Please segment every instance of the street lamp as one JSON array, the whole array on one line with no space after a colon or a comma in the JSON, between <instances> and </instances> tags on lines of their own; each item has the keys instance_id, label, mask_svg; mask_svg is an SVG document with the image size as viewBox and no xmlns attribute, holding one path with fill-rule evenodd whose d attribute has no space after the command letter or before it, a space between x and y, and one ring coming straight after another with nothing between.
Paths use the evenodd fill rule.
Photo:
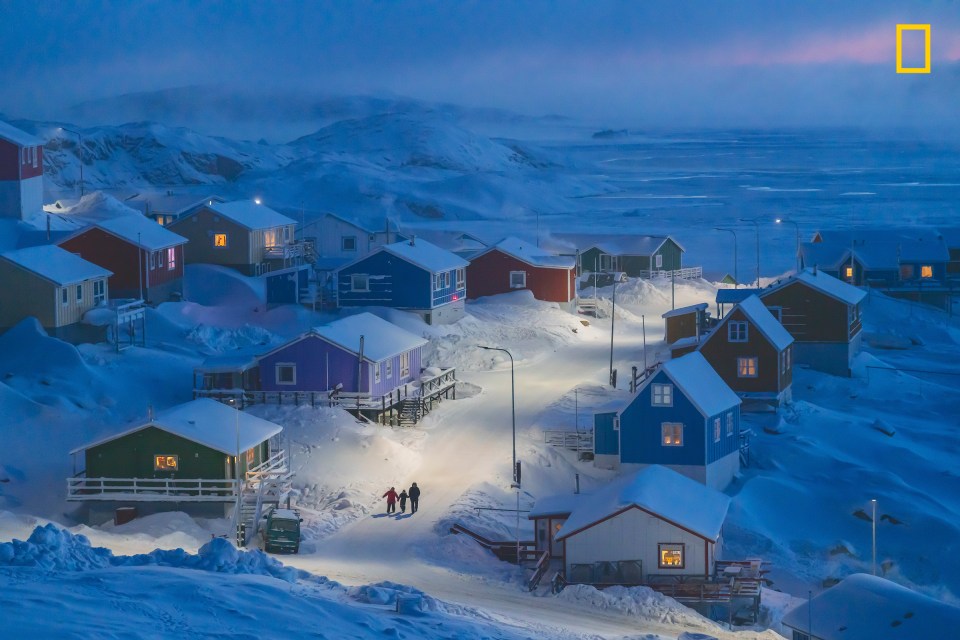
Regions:
<instances>
[{"instance_id":1,"label":"street lamp","mask_svg":"<svg viewBox=\"0 0 960 640\"><path fill-rule=\"evenodd\" d=\"M796 270L799 274L800 268L800 236L799 225L794 221L789 219L783 218L776 218L776 224L788 223L794 225L796 232Z\"/></svg>"},{"instance_id":2,"label":"street lamp","mask_svg":"<svg viewBox=\"0 0 960 640\"><path fill-rule=\"evenodd\" d=\"M735 288L737 288L739 284L739 281L737 273L738 256L737 253L738 252L737 245L737 235L735 231L731 229L714 227L714 230L730 232L734 238L734 271L733 275L735 282Z\"/></svg>"},{"instance_id":3,"label":"street lamp","mask_svg":"<svg viewBox=\"0 0 960 640\"><path fill-rule=\"evenodd\" d=\"M520 535L519 530L520 526L519 521L520 507L520 483L519 470L516 455L516 426L515 393L514 359L512 355L508 349L481 345L476 345L480 348L486 350L499 351L507 354L510 359L511 365L511 405L512 427L512 482L511 487L516 489L516 554L517 564L520 565Z\"/></svg>"},{"instance_id":4,"label":"street lamp","mask_svg":"<svg viewBox=\"0 0 960 640\"><path fill-rule=\"evenodd\" d=\"M80 167L80 196L83 197L84 193L83 164L83 149L82 134L78 131L73 130L62 126L59 129L66 132L74 134L78 136L78 155Z\"/></svg>"},{"instance_id":5,"label":"street lamp","mask_svg":"<svg viewBox=\"0 0 960 640\"><path fill-rule=\"evenodd\" d=\"M760 285L760 233L759 218L753 218L751 219L740 219L741 222L749 222L755 225L756 232L756 286L759 291Z\"/></svg>"},{"instance_id":6,"label":"street lamp","mask_svg":"<svg viewBox=\"0 0 960 640\"><path fill-rule=\"evenodd\" d=\"M236 454L234 467L234 471L236 486L235 521L235 528L237 535L238 546L241 546L241 542L245 542L245 540L241 540L240 532L241 492L240 469L240 408L237 398L231 398L227 401L235 408L236 444Z\"/></svg>"}]
</instances>

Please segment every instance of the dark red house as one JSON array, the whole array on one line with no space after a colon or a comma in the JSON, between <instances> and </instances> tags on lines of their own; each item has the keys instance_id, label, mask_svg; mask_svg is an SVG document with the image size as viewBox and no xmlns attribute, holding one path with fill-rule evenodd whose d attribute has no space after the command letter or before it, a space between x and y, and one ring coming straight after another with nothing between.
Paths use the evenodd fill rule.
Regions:
<instances>
[{"instance_id":1,"label":"dark red house","mask_svg":"<svg viewBox=\"0 0 960 640\"><path fill-rule=\"evenodd\" d=\"M471 299L505 293L520 289L529 289L537 299L556 303L571 310L577 297L575 268L576 262L573 257L558 256L538 248L535 243L509 237L473 256L467 269L467 298Z\"/></svg>"},{"instance_id":2,"label":"dark red house","mask_svg":"<svg viewBox=\"0 0 960 640\"><path fill-rule=\"evenodd\" d=\"M149 303L158 304L183 295L184 246L187 239L138 214L131 214L99 221L59 242L61 247L89 261L113 272L108 284L113 298L142 298Z\"/></svg>"},{"instance_id":3,"label":"dark red house","mask_svg":"<svg viewBox=\"0 0 960 640\"><path fill-rule=\"evenodd\" d=\"M42 212L43 202L43 142L37 138L6 123L0 121L0 218L13 218L26 219L33 214Z\"/></svg>"},{"instance_id":4,"label":"dark red house","mask_svg":"<svg viewBox=\"0 0 960 640\"><path fill-rule=\"evenodd\" d=\"M746 402L755 401L777 405L791 400L791 394L794 339L760 300L756 295L751 295L735 306L701 342L698 350L729 387Z\"/></svg>"}]
</instances>

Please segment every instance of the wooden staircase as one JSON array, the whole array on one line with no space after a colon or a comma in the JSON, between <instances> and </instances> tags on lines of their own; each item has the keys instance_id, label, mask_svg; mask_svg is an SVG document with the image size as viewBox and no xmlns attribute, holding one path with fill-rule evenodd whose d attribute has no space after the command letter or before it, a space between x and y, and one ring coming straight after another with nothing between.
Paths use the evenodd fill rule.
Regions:
<instances>
[{"instance_id":1,"label":"wooden staircase","mask_svg":"<svg viewBox=\"0 0 960 640\"><path fill-rule=\"evenodd\" d=\"M422 398L418 395L403 399L400 403L398 421L400 426L412 426L416 425L424 414L424 403Z\"/></svg>"},{"instance_id":2,"label":"wooden staircase","mask_svg":"<svg viewBox=\"0 0 960 640\"><path fill-rule=\"evenodd\" d=\"M236 516L238 546L245 546L256 535L265 506L277 506L288 497L292 488L291 480L294 474L290 471L285 450L281 449L269 459L247 471L240 497L240 509Z\"/></svg>"}]
</instances>

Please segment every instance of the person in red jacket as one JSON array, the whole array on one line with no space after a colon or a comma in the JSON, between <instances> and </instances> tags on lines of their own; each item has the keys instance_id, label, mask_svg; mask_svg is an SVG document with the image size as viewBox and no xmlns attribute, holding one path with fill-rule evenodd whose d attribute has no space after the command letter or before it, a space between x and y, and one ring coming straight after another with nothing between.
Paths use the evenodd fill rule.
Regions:
<instances>
[{"instance_id":1,"label":"person in red jacket","mask_svg":"<svg viewBox=\"0 0 960 640\"><path fill-rule=\"evenodd\" d=\"M398 496L395 490L395 487L391 487L382 497L385 497L387 500L387 514L395 513L396 507L396 503Z\"/></svg>"}]
</instances>

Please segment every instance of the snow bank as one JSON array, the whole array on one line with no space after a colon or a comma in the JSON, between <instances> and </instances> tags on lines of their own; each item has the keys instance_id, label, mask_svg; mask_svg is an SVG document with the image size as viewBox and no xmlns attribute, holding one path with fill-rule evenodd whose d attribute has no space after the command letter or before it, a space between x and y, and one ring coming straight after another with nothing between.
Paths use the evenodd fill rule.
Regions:
<instances>
[{"instance_id":1,"label":"snow bank","mask_svg":"<svg viewBox=\"0 0 960 640\"><path fill-rule=\"evenodd\" d=\"M661 623L706 630L717 628L715 624L674 600L647 587L626 587L614 586L601 591L589 585L569 585L555 597L573 604L586 605L604 610L613 611Z\"/></svg>"}]
</instances>

